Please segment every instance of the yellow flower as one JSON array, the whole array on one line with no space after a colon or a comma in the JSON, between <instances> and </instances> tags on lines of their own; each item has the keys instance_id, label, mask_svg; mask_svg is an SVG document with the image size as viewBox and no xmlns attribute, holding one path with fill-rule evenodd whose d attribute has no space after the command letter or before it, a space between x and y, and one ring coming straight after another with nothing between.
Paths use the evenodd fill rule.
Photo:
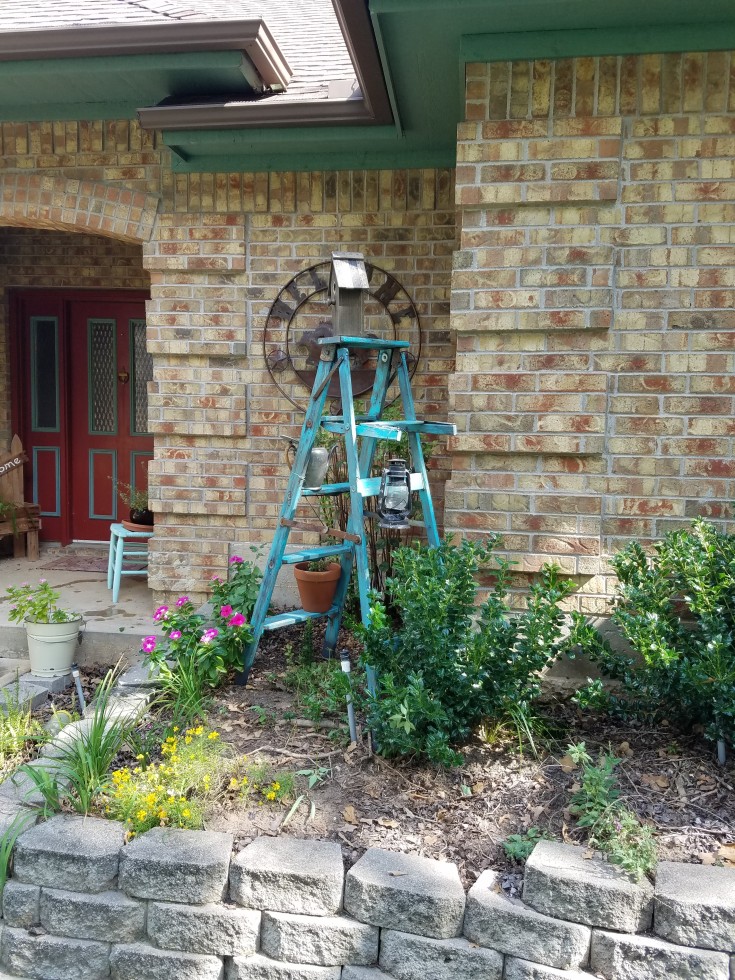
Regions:
<instances>
[{"instance_id":1,"label":"yellow flower","mask_svg":"<svg viewBox=\"0 0 735 980\"><path fill-rule=\"evenodd\" d=\"M162 809L158 811L158 815L159 819L166 819L167 815L167 814L166 810Z\"/></svg>"},{"instance_id":2,"label":"yellow flower","mask_svg":"<svg viewBox=\"0 0 735 980\"><path fill-rule=\"evenodd\" d=\"M133 769L133 774L137 775L141 773L141 771L142 771L140 767L137 767Z\"/></svg>"},{"instance_id":3,"label":"yellow flower","mask_svg":"<svg viewBox=\"0 0 735 980\"><path fill-rule=\"evenodd\" d=\"M145 757L143 754L139 754L137 755L136 756L136 760L141 761L143 761Z\"/></svg>"},{"instance_id":4,"label":"yellow flower","mask_svg":"<svg viewBox=\"0 0 735 980\"><path fill-rule=\"evenodd\" d=\"M271 801L275 800L276 796L275 792L271 790L266 794L266 798L270 801Z\"/></svg>"},{"instance_id":5,"label":"yellow flower","mask_svg":"<svg viewBox=\"0 0 735 980\"><path fill-rule=\"evenodd\" d=\"M277 791L281 788L279 782L274 782L272 785L273 790Z\"/></svg>"},{"instance_id":6,"label":"yellow flower","mask_svg":"<svg viewBox=\"0 0 735 980\"><path fill-rule=\"evenodd\" d=\"M185 743L187 744L191 744L192 740L192 737L188 735L185 738Z\"/></svg>"},{"instance_id":7,"label":"yellow flower","mask_svg":"<svg viewBox=\"0 0 735 980\"><path fill-rule=\"evenodd\" d=\"M185 808L182 812L182 817L186 818L190 818L191 816L191 812L189 808Z\"/></svg>"},{"instance_id":8,"label":"yellow flower","mask_svg":"<svg viewBox=\"0 0 735 980\"><path fill-rule=\"evenodd\" d=\"M204 729L203 730L203 726L199 725L194 729L193 734L198 736L202 734Z\"/></svg>"},{"instance_id":9,"label":"yellow flower","mask_svg":"<svg viewBox=\"0 0 735 980\"><path fill-rule=\"evenodd\" d=\"M209 740L215 740L219 737L219 733L216 731L212 731L207 736Z\"/></svg>"},{"instance_id":10,"label":"yellow flower","mask_svg":"<svg viewBox=\"0 0 735 980\"><path fill-rule=\"evenodd\" d=\"M232 777L229 784L229 788L232 789L236 789L238 785L238 781L236 777Z\"/></svg>"},{"instance_id":11,"label":"yellow flower","mask_svg":"<svg viewBox=\"0 0 735 980\"><path fill-rule=\"evenodd\" d=\"M147 815L147 811L143 809L140 809L136 815L137 820L141 822L145 819Z\"/></svg>"},{"instance_id":12,"label":"yellow flower","mask_svg":"<svg viewBox=\"0 0 735 980\"><path fill-rule=\"evenodd\" d=\"M249 782L249 780L247 776L243 776L241 782L243 786L247 786Z\"/></svg>"},{"instance_id":13,"label":"yellow flower","mask_svg":"<svg viewBox=\"0 0 735 980\"><path fill-rule=\"evenodd\" d=\"M179 730L179 726L174 726L172 730L174 731L172 732L178 732Z\"/></svg>"}]
</instances>

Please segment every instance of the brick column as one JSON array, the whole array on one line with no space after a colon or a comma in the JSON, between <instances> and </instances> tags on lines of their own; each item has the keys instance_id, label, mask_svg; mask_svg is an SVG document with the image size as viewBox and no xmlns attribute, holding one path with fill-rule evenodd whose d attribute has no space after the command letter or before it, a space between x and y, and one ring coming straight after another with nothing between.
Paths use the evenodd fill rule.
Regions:
<instances>
[{"instance_id":1,"label":"brick column","mask_svg":"<svg viewBox=\"0 0 735 980\"><path fill-rule=\"evenodd\" d=\"M498 529L521 571L532 572L551 559L580 580L582 609L604 612L610 584L606 556L630 539L652 539L698 513L721 517L734 485L712 476L732 476L733 351L735 342L732 224L735 215L732 146L735 118L729 55L719 53L473 65L468 67L466 117L458 132L457 202L460 213L461 241L452 280L451 323L457 339L457 368L450 380L450 410L460 432L453 442L452 478L447 486L446 528L470 535Z\"/></svg>"}]
</instances>

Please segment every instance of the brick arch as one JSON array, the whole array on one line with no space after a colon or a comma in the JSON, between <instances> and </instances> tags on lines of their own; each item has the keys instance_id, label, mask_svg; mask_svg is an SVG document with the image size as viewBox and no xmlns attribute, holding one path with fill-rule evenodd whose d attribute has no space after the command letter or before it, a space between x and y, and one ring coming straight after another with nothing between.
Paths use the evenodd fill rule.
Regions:
<instances>
[{"instance_id":1,"label":"brick arch","mask_svg":"<svg viewBox=\"0 0 735 980\"><path fill-rule=\"evenodd\" d=\"M0 174L0 224L64 231L81 231L90 232L128 242L141 244L150 240L159 201L157 197L138 191L97 181L30 174Z\"/></svg>"}]
</instances>

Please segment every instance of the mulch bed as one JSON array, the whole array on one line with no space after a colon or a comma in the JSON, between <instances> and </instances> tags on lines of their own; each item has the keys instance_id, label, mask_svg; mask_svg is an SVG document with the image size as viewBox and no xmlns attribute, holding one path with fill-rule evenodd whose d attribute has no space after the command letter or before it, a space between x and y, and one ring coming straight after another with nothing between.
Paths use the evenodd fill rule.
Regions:
<instances>
[{"instance_id":1,"label":"mulch bed","mask_svg":"<svg viewBox=\"0 0 735 980\"><path fill-rule=\"evenodd\" d=\"M273 766L290 771L323 769L321 782L308 790L306 776L299 777L298 788L305 798L284 827L289 807L217 805L208 816L207 828L234 833L237 850L259 835L291 834L339 841L350 865L370 846L412 852L457 863L464 884L471 884L486 867L504 871L510 890L519 867L506 856L501 844L508 836L537 826L560 840L581 844L587 837L568 810L570 791L579 774L563 761L567 744L584 740L591 755L607 749L624 758L617 771L625 803L655 830L660 860L712 863L719 848L735 842L735 759L731 756L724 768L717 765L714 747L695 734L682 733L665 724L653 728L580 713L572 704L552 700L543 707L556 740L542 748L539 758L520 752L511 735L491 745L476 738L464 748L465 765L444 771L418 761L386 759L371 753L367 737L349 747L341 718L327 719L318 727L301 717L281 679L286 667L284 648L289 642L298 648L300 626L265 635L247 688L228 686L218 691L208 722L237 753L266 758ZM88 697L103 671L94 667L84 673ZM71 705L71 693L55 698L58 707ZM355 644L347 634L345 645Z\"/></svg>"}]
</instances>

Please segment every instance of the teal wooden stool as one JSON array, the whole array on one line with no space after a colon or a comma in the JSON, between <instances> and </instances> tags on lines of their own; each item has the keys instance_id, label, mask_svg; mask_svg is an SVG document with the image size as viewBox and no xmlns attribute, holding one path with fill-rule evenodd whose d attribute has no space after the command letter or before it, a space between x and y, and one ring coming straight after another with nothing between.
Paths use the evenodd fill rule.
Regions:
<instances>
[{"instance_id":1,"label":"teal wooden stool","mask_svg":"<svg viewBox=\"0 0 735 980\"><path fill-rule=\"evenodd\" d=\"M110 543L108 563L107 585L112 591L112 603L117 604L121 580L122 575L148 575L148 549L147 542L153 535L153 531L131 531L127 529L120 523L112 523L110 530Z\"/></svg>"}]
</instances>

